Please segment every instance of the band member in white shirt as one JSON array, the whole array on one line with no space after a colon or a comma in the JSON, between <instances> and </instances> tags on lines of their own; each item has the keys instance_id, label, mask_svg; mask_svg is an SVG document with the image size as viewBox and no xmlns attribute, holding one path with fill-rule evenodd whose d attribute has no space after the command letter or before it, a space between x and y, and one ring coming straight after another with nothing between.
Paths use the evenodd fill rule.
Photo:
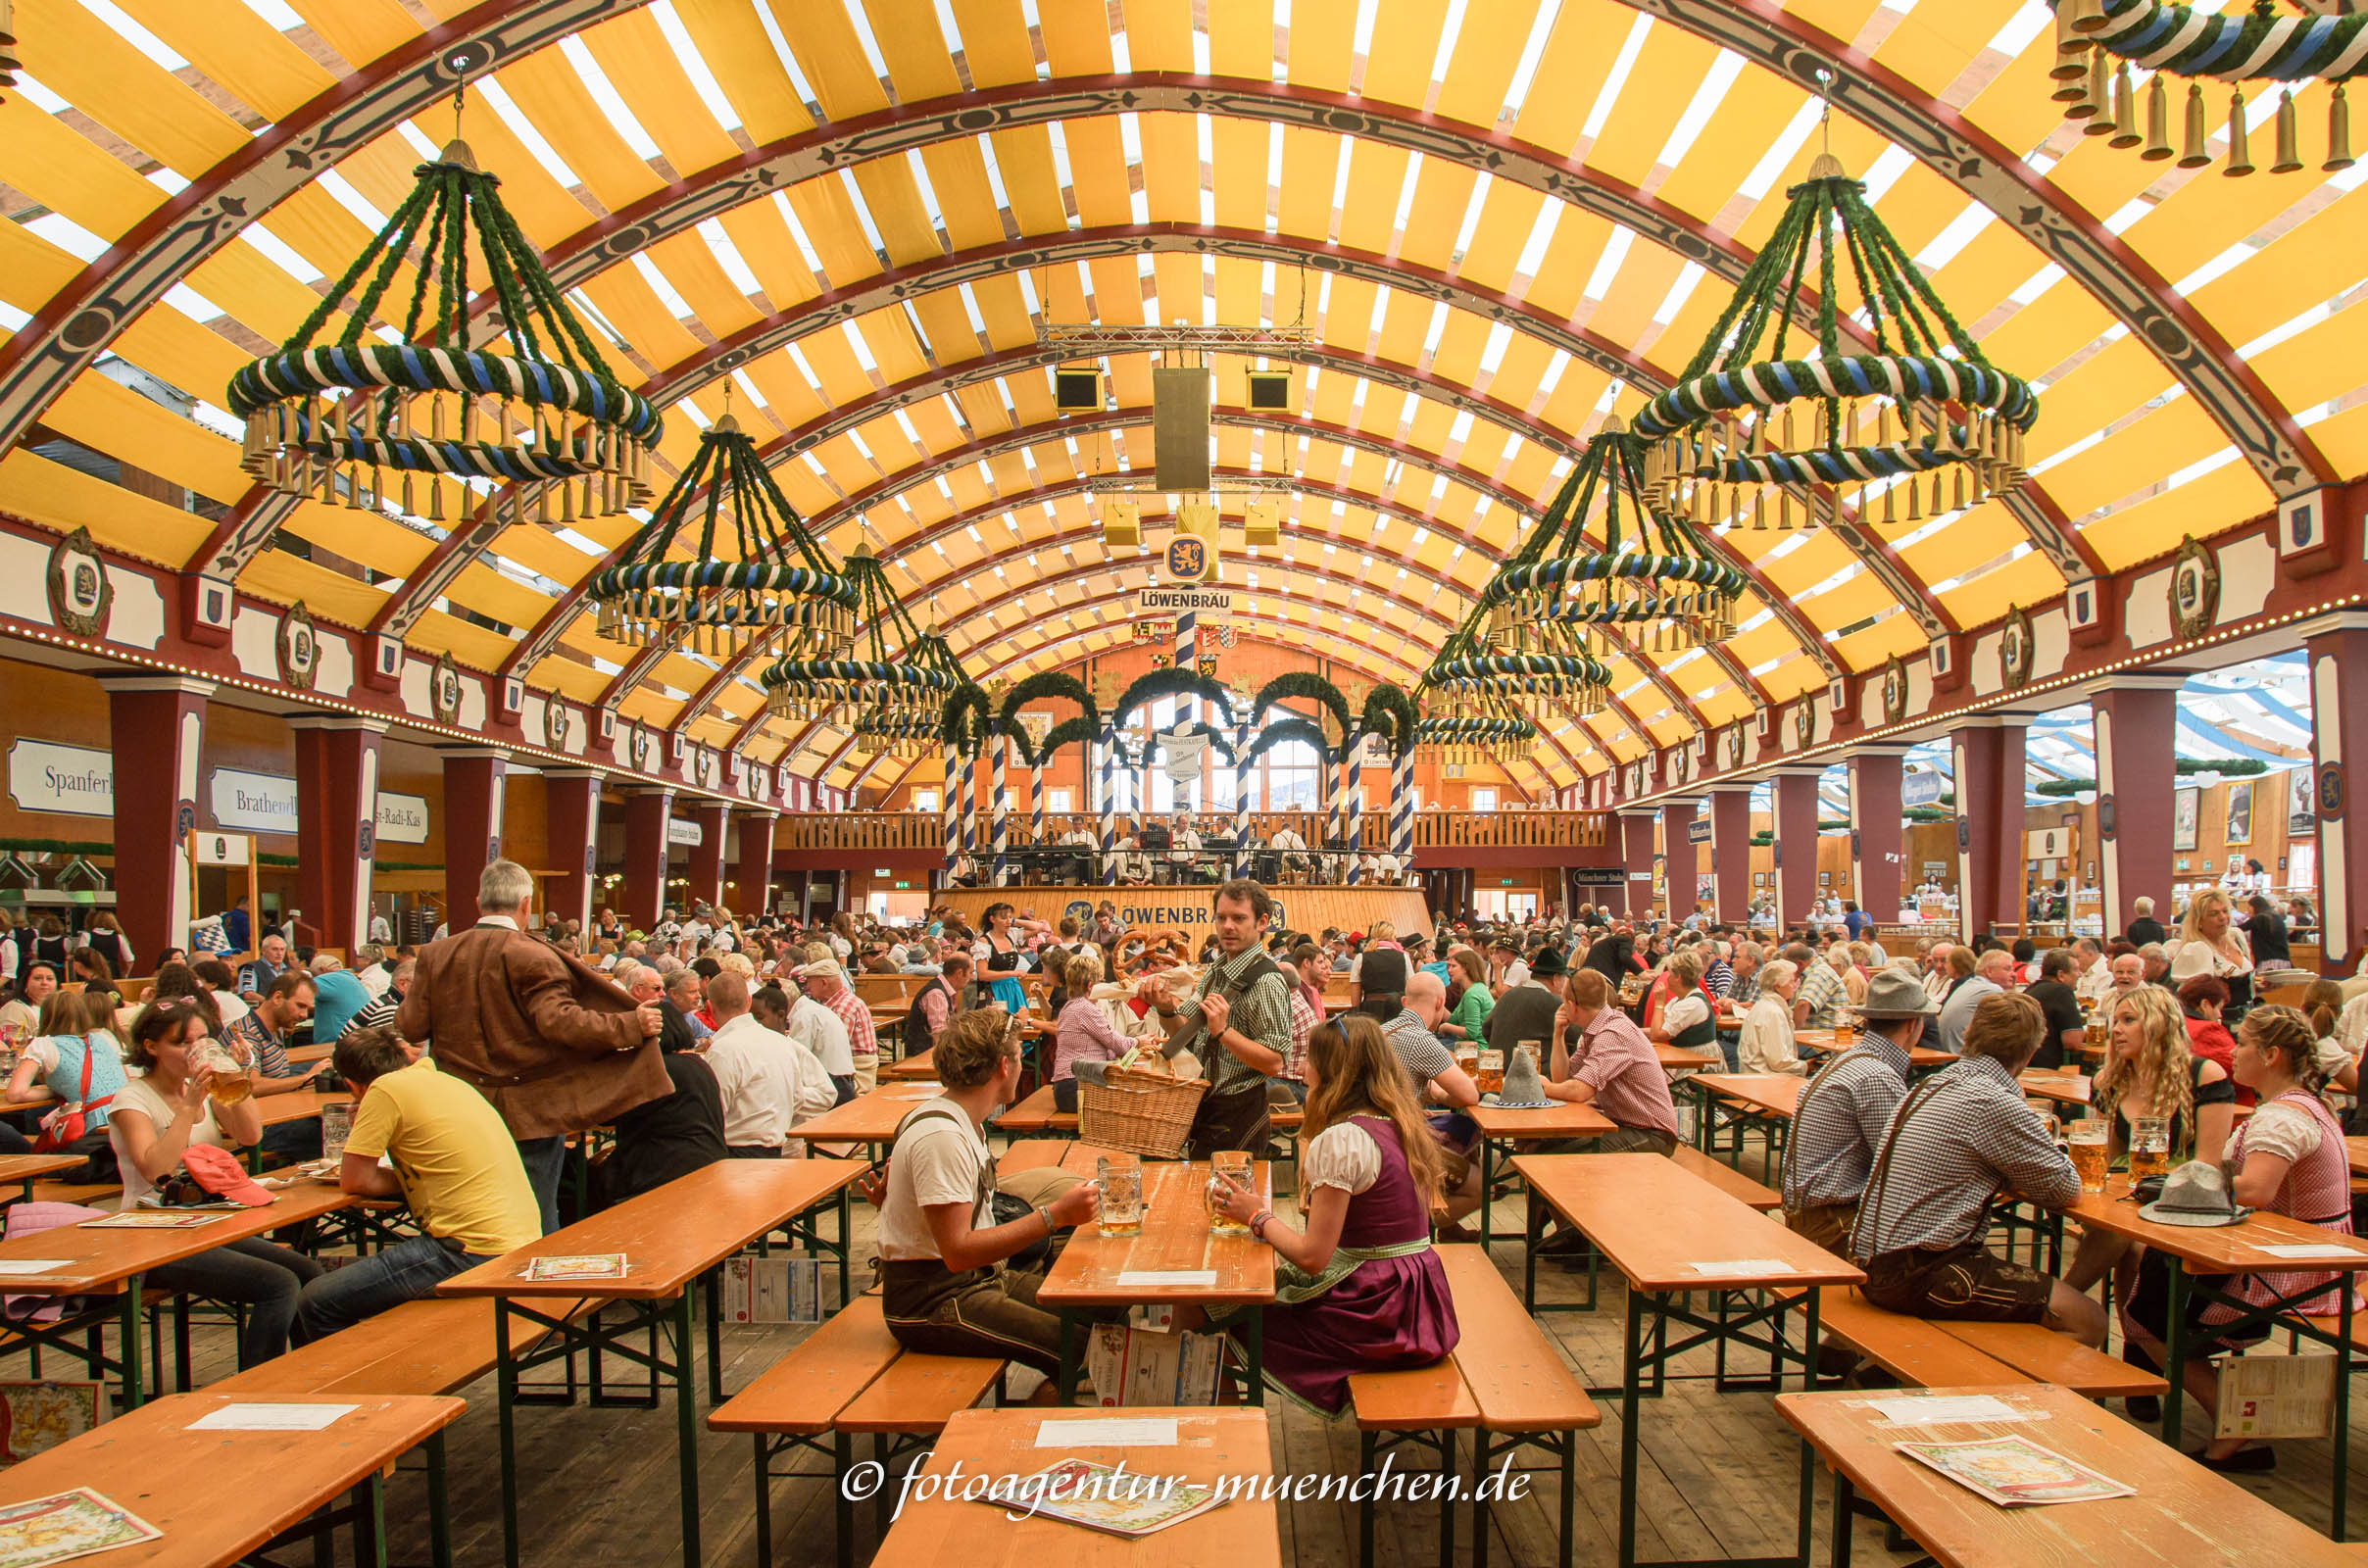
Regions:
<instances>
[{"instance_id":1,"label":"band member in white shirt","mask_svg":"<svg viewBox=\"0 0 2368 1568\"><path fill-rule=\"evenodd\" d=\"M1268 842L1268 849L1280 853L1280 869L1285 876L1296 876L1306 873L1309 863L1305 840L1287 823L1275 832Z\"/></svg>"},{"instance_id":2,"label":"band member in white shirt","mask_svg":"<svg viewBox=\"0 0 2368 1568\"><path fill-rule=\"evenodd\" d=\"M1170 849L1166 857L1173 880L1179 882L1194 881L1198 853L1202 846L1202 837L1195 829L1190 813L1179 811L1174 814Z\"/></svg>"},{"instance_id":3,"label":"band member in white shirt","mask_svg":"<svg viewBox=\"0 0 2368 1568\"><path fill-rule=\"evenodd\" d=\"M1118 883L1133 886L1149 885L1152 875L1151 858L1144 853L1138 836L1130 830L1122 834L1115 846Z\"/></svg>"}]
</instances>

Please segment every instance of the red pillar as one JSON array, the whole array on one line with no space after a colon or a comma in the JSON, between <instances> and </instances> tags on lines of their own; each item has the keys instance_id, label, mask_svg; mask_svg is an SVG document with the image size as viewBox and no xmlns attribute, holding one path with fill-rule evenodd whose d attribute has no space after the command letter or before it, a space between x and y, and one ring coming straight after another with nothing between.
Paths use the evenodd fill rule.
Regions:
<instances>
[{"instance_id":1,"label":"red pillar","mask_svg":"<svg viewBox=\"0 0 2368 1568\"><path fill-rule=\"evenodd\" d=\"M759 917L769 910L773 835L778 813L769 810L751 811L738 817L738 844L733 880L736 885L730 901L735 911L746 917Z\"/></svg>"},{"instance_id":2,"label":"red pillar","mask_svg":"<svg viewBox=\"0 0 2368 1568\"><path fill-rule=\"evenodd\" d=\"M1711 853L1716 917L1723 923L1743 924L1751 905L1751 785L1715 788L1710 796Z\"/></svg>"},{"instance_id":3,"label":"red pillar","mask_svg":"<svg viewBox=\"0 0 2368 1568\"><path fill-rule=\"evenodd\" d=\"M1773 782L1772 831L1779 927L1788 930L1806 922L1817 894L1819 784L1823 769L1810 767L1777 772Z\"/></svg>"},{"instance_id":4,"label":"red pillar","mask_svg":"<svg viewBox=\"0 0 2368 1568\"><path fill-rule=\"evenodd\" d=\"M1854 749L1849 763L1852 896L1859 908L1878 921L1889 923L1899 919L1904 873L1901 781L1904 748L1864 744Z\"/></svg>"},{"instance_id":5,"label":"red pillar","mask_svg":"<svg viewBox=\"0 0 2368 1568\"><path fill-rule=\"evenodd\" d=\"M2368 911L2352 906L2352 894L2368 889L2368 833L2352 834L2348 818L2348 763L2353 756L2368 757L2368 616L2354 612L2326 617L2312 625L2304 643L2311 683L2320 904L2324 926L2322 970L2331 975L2349 975L2368 941Z\"/></svg>"},{"instance_id":6,"label":"red pillar","mask_svg":"<svg viewBox=\"0 0 2368 1568\"><path fill-rule=\"evenodd\" d=\"M668 830L673 796L671 790L646 789L630 794L625 803L622 897L617 911L627 928L647 931L658 924L666 900L669 847Z\"/></svg>"},{"instance_id":7,"label":"red pillar","mask_svg":"<svg viewBox=\"0 0 2368 1568\"><path fill-rule=\"evenodd\" d=\"M2173 910L2174 826L2177 695L2183 675L2120 676L2091 689L2097 779L2098 863L2105 933L2115 936L2128 929L2135 899L2150 897L2156 917L2168 924Z\"/></svg>"},{"instance_id":8,"label":"red pillar","mask_svg":"<svg viewBox=\"0 0 2368 1568\"><path fill-rule=\"evenodd\" d=\"M1694 912L1697 903L1698 855L1690 830L1699 813L1700 803L1694 799L1665 803L1662 813L1662 834L1666 906L1671 922L1681 922Z\"/></svg>"},{"instance_id":9,"label":"red pillar","mask_svg":"<svg viewBox=\"0 0 2368 1568\"><path fill-rule=\"evenodd\" d=\"M1629 808L1619 811L1626 873L1624 906L1630 919L1642 918L1651 913L1653 896L1655 811L1649 808Z\"/></svg>"},{"instance_id":10,"label":"red pillar","mask_svg":"<svg viewBox=\"0 0 2368 1568\"><path fill-rule=\"evenodd\" d=\"M108 690L114 773L114 885L120 897L116 912L131 944L134 965L153 973L155 958L168 947L186 947L193 908L193 873L186 842L199 823L201 731L213 683L169 676L100 677ZM260 930L260 903L252 908Z\"/></svg>"},{"instance_id":11,"label":"red pillar","mask_svg":"<svg viewBox=\"0 0 2368 1568\"><path fill-rule=\"evenodd\" d=\"M2025 725L2018 719L1991 718L1957 729L1952 735L1959 883L1959 936L1965 940L2002 923L2024 920Z\"/></svg>"},{"instance_id":12,"label":"red pillar","mask_svg":"<svg viewBox=\"0 0 2368 1568\"><path fill-rule=\"evenodd\" d=\"M481 914L476 901L479 881L485 866L501 857L507 754L497 750L478 748L443 750L443 766L446 923L453 934L473 925Z\"/></svg>"},{"instance_id":13,"label":"red pillar","mask_svg":"<svg viewBox=\"0 0 2368 1568\"><path fill-rule=\"evenodd\" d=\"M595 898L595 870L603 774L596 770L559 769L544 771L548 858L561 874L550 886L546 897L563 920L576 919L587 932L590 928Z\"/></svg>"},{"instance_id":14,"label":"red pillar","mask_svg":"<svg viewBox=\"0 0 2368 1568\"><path fill-rule=\"evenodd\" d=\"M723 872L729 817L729 804L701 797L690 804L683 812L695 823L700 833L699 843L691 847L688 861L688 884L685 907L703 904L714 909L723 906Z\"/></svg>"},{"instance_id":15,"label":"red pillar","mask_svg":"<svg viewBox=\"0 0 2368 1568\"><path fill-rule=\"evenodd\" d=\"M349 956L367 938L376 833L376 799L380 742L387 725L342 715L296 715L290 720L295 742L298 816L297 905L327 947L344 949Z\"/></svg>"}]
</instances>

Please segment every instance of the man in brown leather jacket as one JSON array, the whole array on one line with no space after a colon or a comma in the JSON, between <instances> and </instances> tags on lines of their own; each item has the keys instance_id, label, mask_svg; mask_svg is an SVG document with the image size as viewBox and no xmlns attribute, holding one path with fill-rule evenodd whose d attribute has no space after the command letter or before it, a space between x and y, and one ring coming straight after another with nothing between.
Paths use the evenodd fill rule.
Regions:
<instances>
[{"instance_id":1,"label":"man in brown leather jacket","mask_svg":"<svg viewBox=\"0 0 2368 1568\"><path fill-rule=\"evenodd\" d=\"M628 994L579 960L527 932L535 891L531 872L516 862L498 858L480 875L478 923L419 950L413 984L395 1017L396 1030L409 1042L428 1041L436 1067L475 1086L500 1113L517 1143L548 1231L557 1228L557 1193L567 1134L610 1123L621 1112L672 1091L656 1045L663 1021L656 1003L637 1005Z\"/></svg>"}]
</instances>

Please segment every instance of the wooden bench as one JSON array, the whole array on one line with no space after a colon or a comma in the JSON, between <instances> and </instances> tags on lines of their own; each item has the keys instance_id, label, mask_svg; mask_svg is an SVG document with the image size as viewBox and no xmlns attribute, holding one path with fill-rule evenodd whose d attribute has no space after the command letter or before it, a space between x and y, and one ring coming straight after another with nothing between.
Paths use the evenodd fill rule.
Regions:
<instances>
[{"instance_id":1,"label":"wooden bench","mask_svg":"<svg viewBox=\"0 0 2368 1568\"><path fill-rule=\"evenodd\" d=\"M1908 1387L1949 1387L2031 1382L2060 1385L2091 1398L2159 1396L2168 1388L2165 1380L2041 1324L1926 1320L1890 1312L1870 1302L1854 1290L1826 1290L1819 1305L1822 1332L1871 1360Z\"/></svg>"},{"instance_id":2,"label":"wooden bench","mask_svg":"<svg viewBox=\"0 0 2368 1568\"><path fill-rule=\"evenodd\" d=\"M1453 1473L1456 1430L1475 1431L1475 1482L1488 1474L1492 1461L1524 1446L1541 1446L1560 1460L1562 1484L1559 1539L1563 1568L1570 1562L1576 1430L1600 1425L1600 1410L1482 1248L1452 1245L1436 1248L1450 1286L1459 1328L1459 1344L1448 1359L1428 1368L1354 1376L1349 1385L1368 1475L1379 1450L1408 1441L1440 1452L1442 1476ZM1475 1494L1472 1499L1473 1568L1483 1568L1487 1552L1486 1502ZM1359 1505L1360 1565L1372 1562L1374 1505L1369 1497ZM1454 1558L1453 1501L1442 1494L1441 1563Z\"/></svg>"},{"instance_id":3,"label":"wooden bench","mask_svg":"<svg viewBox=\"0 0 2368 1568\"><path fill-rule=\"evenodd\" d=\"M999 1180L1026 1171L1045 1168L1063 1164L1071 1144L1068 1140L1038 1138L1015 1143L997 1162L997 1175Z\"/></svg>"},{"instance_id":4,"label":"wooden bench","mask_svg":"<svg viewBox=\"0 0 2368 1568\"><path fill-rule=\"evenodd\" d=\"M908 1353L889 1332L878 1296L864 1296L837 1313L734 1397L710 1411L710 1430L752 1434L756 1464L756 1516L759 1568L769 1568L773 1560L770 1515L770 1483L801 1472L771 1469L772 1458L800 1447L828 1456L832 1464L838 1564L850 1568L854 1557L854 1507L844 1484L853 1462L853 1440L861 1433L873 1437L873 1458L883 1466L897 1454L939 1433L953 1415L975 1404L1000 1379L1005 1363L998 1359ZM896 1490L883 1484L877 1493L877 1529L886 1536Z\"/></svg>"},{"instance_id":5,"label":"wooden bench","mask_svg":"<svg viewBox=\"0 0 2368 1568\"><path fill-rule=\"evenodd\" d=\"M1782 1209L1782 1198L1776 1191L1748 1177L1733 1167L1718 1161L1700 1150L1690 1146L1680 1145L1669 1155L1673 1162L1757 1210L1770 1212Z\"/></svg>"},{"instance_id":6,"label":"wooden bench","mask_svg":"<svg viewBox=\"0 0 2368 1568\"><path fill-rule=\"evenodd\" d=\"M494 1370L498 1360L495 1306L489 1299L473 1298L431 1298L409 1301L209 1387L209 1392L258 1396L306 1395L443 1395L456 1393ZM513 1348L523 1350L547 1332L520 1318L511 1324ZM591 1302L551 1303L570 1316Z\"/></svg>"}]
</instances>

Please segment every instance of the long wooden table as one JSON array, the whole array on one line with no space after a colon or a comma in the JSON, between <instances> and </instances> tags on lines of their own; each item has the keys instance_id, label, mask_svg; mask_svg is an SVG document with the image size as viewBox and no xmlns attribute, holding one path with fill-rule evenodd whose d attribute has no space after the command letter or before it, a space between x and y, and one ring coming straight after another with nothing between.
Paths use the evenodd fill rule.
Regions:
<instances>
[{"instance_id":1,"label":"long wooden table","mask_svg":"<svg viewBox=\"0 0 2368 1568\"><path fill-rule=\"evenodd\" d=\"M1206 1204L1207 1163L1146 1162L1142 1167L1144 1212L1139 1236L1105 1237L1095 1221L1078 1227L1037 1292L1037 1304L1060 1315L1061 1348L1059 1389L1063 1404L1074 1396L1078 1367L1079 1319L1094 1308L1158 1304L1245 1309L1246 1397L1262 1405L1262 1316L1275 1295L1275 1253L1266 1244L1247 1235L1212 1235ZM1131 1279L1132 1274L1208 1273L1208 1283ZM1263 1162L1253 1163L1253 1182L1271 1193L1271 1169Z\"/></svg>"},{"instance_id":2,"label":"long wooden table","mask_svg":"<svg viewBox=\"0 0 2368 1568\"><path fill-rule=\"evenodd\" d=\"M458 1397L272 1395L266 1402L205 1392L165 1396L11 1467L0 1475L0 1508L86 1486L163 1533L158 1540L104 1551L106 1568L224 1568L290 1542L312 1538L325 1562L329 1532L344 1516L315 1517L351 1493L355 1532L375 1542L374 1562L387 1562L385 1481L399 1456L425 1447L433 1561L441 1568L452 1563L442 1434L467 1408ZM353 1405L324 1428L315 1431L191 1430L192 1424L228 1404Z\"/></svg>"},{"instance_id":3,"label":"long wooden table","mask_svg":"<svg viewBox=\"0 0 2368 1568\"><path fill-rule=\"evenodd\" d=\"M1908 1051L1911 1075L1944 1067L1959 1059L1955 1054L1919 1044ZM1796 1045L1802 1050L1823 1054L1842 1051L1832 1029L1798 1029L1795 1035Z\"/></svg>"},{"instance_id":4,"label":"long wooden table","mask_svg":"<svg viewBox=\"0 0 2368 1568\"><path fill-rule=\"evenodd\" d=\"M1770 1356L1769 1389L1781 1388L1787 1362L1799 1364L1803 1388L1813 1387L1818 1340L1818 1292L1823 1286L1862 1284L1863 1272L1658 1154L1519 1155L1514 1162L1529 1184L1532 1205L1546 1205L1588 1238L1628 1283L1621 1386L1589 1392L1621 1398L1621 1455L1618 1558L1621 1568L1635 1568L1641 1399L1648 1370L1657 1395L1672 1357L1703 1345L1718 1346L1721 1383L1728 1344L1763 1350ZM1741 1568L1806 1568L1815 1469L1804 1449L1801 1470L1799 1552L1795 1557L1730 1560ZM1803 1342L1797 1351L1788 1342L1783 1318L1793 1303L1769 1294L1779 1289L1802 1291ZM1697 1313L1684 1303L1692 1292L1714 1292L1720 1307L1716 1318ZM1763 1292L1759 1303L1732 1311L1735 1295ZM1672 1340L1667 1330L1673 1323L1692 1331Z\"/></svg>"},{"instance_id":5,"label":"long wooden table","mask_svg":"<svg viewBox=\"0 0 2368 1568\"><path fill-rule=\"evenodd\" d=\"M38 1179L85 1164L84 1156L76 1154L56 1154L28 1153L25 1154L0 1155L0 1186L17 1185L19 1189L18 1199L29 1200L33 1183Z\"/></svg>"},{"instance_id":6,"label":"long wooden table","mask_svg":"<svg viewBox=\"0 0 2368 1568\"><path fill-rule=\"evenodd\" d=\"M2043 1098L2062 1104L2086 1107L2090 1104L2094 1081L2091 1077L2078 1073L2055 1072L2043 1069L2027 1069L2019 1075L2019 1084L2027 1095Z\"/></svg>"},{"instance_id":7,"label":"long wooden table","mask_svg":"<svg viewBox=\"0 0 2368 1568\"><path fill-rule=\"evenodd\" d=\"M270 1205L207 1212L207 1224L172 1229L94 1228L89 1222L54 1228L0 1243L0 1288L10 1295L114 1297L120 1334L120 1361L107 1357L102 1335L85 1344L78 1336L100 1320L91 1314L70 1314L56 1324L17 1323L10 1326L18 1341L81 1361L97 1377L120 1375L125 1409L142 1403L142 1280L151 1271L222 1246L315 1219L355 1201L333 1186L307 1183L280 1191ZM49 1264L35 1273L18 1273L11 1268L36 1262Z\"/></svg>"},{"instance_id":8,"label":"long wooden table","mask_svg":"<svg viewBox=\"0 0 2368 1568\"><path fill-rule=\"evenodd\" d=\"M1796 1074L1753 1074L1701 1073L1682 1081L1698 1099L1696 1145L1704 1154L1716 1154L1722 1130L1734 1134L1729 1163L1739 1166L1746 1131L1755 1129L1762 1134L1772 1157L1780 1152L1806 1079Z\"/></svg>"},{"instance_id":9,"label":"long wooden table","mask_svg":"<svg viewBox=\"0 0 2368 1568\"><path fill-rule=\"evenodd\" d=\"M1923 1389L1932 1397L1991 1396L2032 1420L1890 1426L1867 1394L1850 1391L1780 1394L1775 1408L1835 1473L1833 1564L1849 1568L1854 1499L1861 1494L1944 1568L2026 1568L2032 1564L2097 1564L2119 1568L2245 1568L2271 1563L2303 1568L2360 1563L2358 1552L2318 1535L2260 1496L2205 1468L2069 1390L2047 1384ZM2022 1437L2136 1490L2130 1496L2051 1506L2001 1508L1896 1448L1901 1442L1953 1443Z\"/></svg>"},{"instance_id":10,"label":"long wooden table","mask_svg":"<svg viewBox=\"0 0 2368 1568\"><path fill-rule=\"evenodd\" d=\"M518 1565L517 1458L514 1428L519 1374L584 1351L592 1368L592 1397L599 1403L602 1351L646 1329L650 1348L623 1352L650 1369L652 1405L662 1380L671 1378L677 1430L683 1560L687 1568L701 1564L692 1286L705 1287L710 1400L722 1403L717 1277L722 1261L835 1200L842 1245L848 1238L847 1191L866 1167L853 1160L720 1160L441 1283L442 1295L493 1298L497 1303L497 1388L506 1562ZM623 1278L538 1280L524 1277L532 1258L623 1253L629 1270ZM547 1336L530 1346L514 1345L511 1317L522 1318ZM622 1323L603 1322L603 1306L627 1307ZM579 1317L567 1309L582 1299L601 1304Z\"/></svg>"},{"instance_id":11,"label":"long wooden table","mask_svg":"<svg viewBox=\"0 0 2368 1568\"><path fill-rule=\"evenodd\" d=\"M1090 1442L1040 1447L1040 1431L1050 1425L1106 1420L1114 1412L1033 1408L964 1410L949 1420L923 1470L909 1498L873 1559L873 1568L939 1568L955 1561L975 1568L1038 1568L1055 1561L1064 1568L1164 1568L1167 1564L1222 1565L1226 1568L1281 1568L1277 1504L1257 1492L1136 1542L1037 1516L1010 1519L977 1502L938 1493L949 1478L1025 1478L1069 1457L1124 1468L1133 1476L1207 1485L1224 1478L1259 1479L1271 1474L1269 1422L1262 1411L1135 1407L1118 1412L1130 1420L1174 1420L1177 1442L1173 1446L1109 1446Z\"/></svg>"},{"instance_id":12,"label":"long wooden table","mask_svg":"<svg viewBox=\"0 0 2368 1568\"><path fill-rule=\"evenodd\" d=\"M806 1141L811 1152L823 1144L861 1146L870 1151L892 1145L902 1121L917 1106L940 1096L939 1087L930 1081L885 1083L793 1129L792 1136Z\"/></svg>"},{"instance_id":13,"label":"long wooden table","mask_svg":"<svg viewBox=\"0 0 2368 1568\"><path fill-rule=\"evenodd\" d=\"M1545 1107L1508 1107L1482 1103L1461 1111L1478 1125L1482 1187L1481 1245L1485 1248L1493 1242L1492 1216L1499 1142L1508 1145L1598 1138L1615 1130L1616 1125L1591 1104L1555 1102ZM1534 1245L1535 1238L1524 1234L1525 1247Z\"/></svg>"},{"instance_id":14,"label":"long wooden table","mask_svg":"<svg viewBox=\"0 0 2368 1568\"><path fill-rule=\"evenodd\" d=\"M2349 1167L2353 1175L2368 1175L2368 1137L2347 1137L2345 1141Z\"/></svg>"},{"instance_id":15,"label":"long wooden table","mask_svg":"<svg viewBox=\"0 0 2368 1568\"><path fill-rule=\"evenodd\" d=\"M2368 1269L2368 1241L2278 1214L2258 1210L2235 1226L2210 1228L2165 1225L2143 1218L2138 1202L2126 1200L2132 1184L2126 1174L2113 1174L2102 1194L2086 1193L2064 1213L2081 1223L2127 1237L2163 1255L2168 1271L2166 1353L2170 1386L2162 1401L2162 1440L2176 1449L2182 1435L2183 1386L2177 1371L2187 1358L2189 1342L2200 1332L2208 1341L2250 1324L2266 1324L2330 1348L2336 1355L2334 1471L2339 1478L2347 1476L2349 1379L2355 1361L2353 1290L2343 1290L2334 1330L2322 1326L2325 1320L2301 1317L2291 1309L2320 1293L2309 1289L2263 1308L2239 1299L2208 1280L2247 1273L2343 1274L2354 1289ZM2238 1309L2233 1322L2191 1330L2184 1322L2191 1295ZM2287 1260L2262 1251L2266 1246L2322 1246L2345 1248L2344 1255ZM2344 1533L2347 1487L2338 1484L2332 1497L2331 1534L2340 1541Z\"/></svg>"}]
</instances>

